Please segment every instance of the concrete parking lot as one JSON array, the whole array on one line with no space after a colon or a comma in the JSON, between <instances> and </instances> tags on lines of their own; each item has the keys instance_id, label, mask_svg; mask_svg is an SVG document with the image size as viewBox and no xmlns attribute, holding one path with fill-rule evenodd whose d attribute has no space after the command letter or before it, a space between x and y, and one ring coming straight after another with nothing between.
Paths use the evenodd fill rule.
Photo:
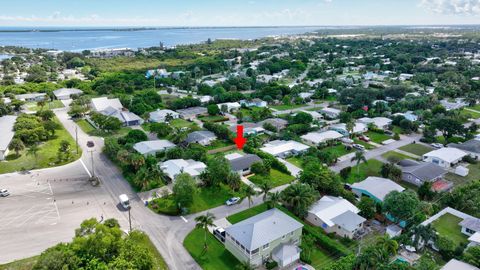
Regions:
<instances>
[{"instance_id":1,"label":"concrete parking lot","mask_svg":"<svg viewBox=\"0 0 480 270\"><path fill-rule=\"evenodd\" d=\"M12 195L0 199L0 237L2 245L2 251L0 255L0 264L23 258L40 254L43 250L60 242L70 241L74 235L74 231L83 220L94 217L98 219L117 218L123 227L127 228L126 214L117 210L117 202L107 195L102 186L94 187L87 181L88 175L82 164L78 161L66 166L38 171L24 174L16 173L0 175L0 188L7 188Z\"/></svg>"}]
</instances>

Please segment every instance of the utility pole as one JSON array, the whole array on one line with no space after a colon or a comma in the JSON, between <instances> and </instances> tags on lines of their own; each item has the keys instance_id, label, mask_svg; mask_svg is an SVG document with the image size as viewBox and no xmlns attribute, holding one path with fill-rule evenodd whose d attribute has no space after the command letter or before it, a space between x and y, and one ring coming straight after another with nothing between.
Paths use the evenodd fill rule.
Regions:
<instances>
[{"instance_id":1,"label":"utility pole","mask_svg":"<svg viewBox=\"0 0 480 270\"><path fill-rule=\"evenodd\" d=\"M128 215L129 221L129 232L133 231L132 230L131 219L131 206L129 206L128 211L129 217Z\"/></svg>"},{"instance_id":2,"label":"utility pole","mask_svg":"<svg viewBox=\"0 0 480 270\"><path fill-rule=\"evenodd\" d=\"M93 149L90 151L91 155L92 171L92 176L94 179L95 175L95 171L94 162L94 158L93 154L94 150Z\"/></svg>"}]
</instances>

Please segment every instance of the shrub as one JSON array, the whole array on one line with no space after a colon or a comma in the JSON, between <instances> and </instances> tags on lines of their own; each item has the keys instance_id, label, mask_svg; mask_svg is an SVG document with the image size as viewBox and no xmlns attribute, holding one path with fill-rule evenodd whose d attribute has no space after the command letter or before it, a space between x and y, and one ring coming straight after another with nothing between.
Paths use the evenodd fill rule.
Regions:
<instances>
[{"instance_id":1,"label":"shrub","mask_svg":"<svg viewBox=\"0 0 480 270\"><path fill-rule=\"evenodd\" d=\"M347 179L351 172L352 168L353 167L349 166L347 167L346 167L340 170L340 174L341 178L345 180L346 179Z\"/></svg>"},{"instance_id":2,"label":"shrub","mask_svg":"<svg viewBox=\"0 0 480 270\"><path fill-rule=\"evenodd\" d=\"M269 270L276 268L278 265L278 263L272 260L273 261L270 261L266 262L265 267Z\"/></svg>"}]
</instances>

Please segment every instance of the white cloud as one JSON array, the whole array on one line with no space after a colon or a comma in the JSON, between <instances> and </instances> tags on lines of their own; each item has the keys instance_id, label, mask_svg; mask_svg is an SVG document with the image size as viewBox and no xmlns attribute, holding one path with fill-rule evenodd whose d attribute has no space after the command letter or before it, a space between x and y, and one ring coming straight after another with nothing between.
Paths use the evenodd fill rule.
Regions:
<instances>
[{"instance_id":1,"label":"white cloud","mask_svg":"<svg viewBox=\"0 0 480 270\"><path fill-rule=\"evenodd\" d=\"M465 15L480 15L480 0L421 0L420 5L436 13L442 14Z\"/></svg>"}]
</instances>

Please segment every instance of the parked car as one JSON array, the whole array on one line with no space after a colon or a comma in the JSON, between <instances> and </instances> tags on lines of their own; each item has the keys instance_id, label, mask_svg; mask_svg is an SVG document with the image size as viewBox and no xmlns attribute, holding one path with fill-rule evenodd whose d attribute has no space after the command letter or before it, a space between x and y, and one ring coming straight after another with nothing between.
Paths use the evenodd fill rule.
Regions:
<instances>
[{"instance_id":1,"label":"parked car","mask_svg":"<svg viewBox=\"0 0 480 270\"><path fill-rule=\"evenodd\" d=\"M444 145L440 143L431 143L431 146L435 148L439 149L444 147Z\"/></svg>"},{"instance_id":2,"label":"parked car","mask_svg":"<svg viewBox=\"0 0 480 270\"><path fill-rule=\"evenodd\" d=\"M214 236L220 241L223 243L225 242L225 237L226 233L224 229L220 227L216 227L213 232Z\"/></svg>"},{"instance_id":3,"label":"parked car","mask_svg":"<svg viewBox=\"0 0 480 270\"><path fill-rule=\"evenodd\" d=\"M353 144L352 147L360 151L365 151L365 147L363 145L357 144Z\"/></svg>"},{"instance_id":4,"label":"parked car","mask_svg":"<svg viewBox=\"0 0 480 270\"><path fill-rule=\"evenodd\" d=\"M366 142L370 142L370 138L366 136L362 135L357 138L360 140Z\"/></svg>"},{"instance_id":5,"label":"parked car","mask_svg":"<svg viewBox=\"0 0 480 270\"><path fill-rule=\"evenodd\" d=\"M224 203L228 206L230 206L236 204L240 201L240 198L238 197L234 197L229 199Z\"/></svg>"},{"instance_id":6,"label":"parked car","mask_svg":"<svg viewBox=\"0 0 480 270\"><path fill-rule=\"evenodd\" d=\"M94 147L94 142L92 141L87 141L87 147L91 148Z\"/></svg>"},{"instance_id":7,"label":"parked car","mask_svg":"<svg viewBox=\"0 0 480 270\"><path fill-rule=\"evenodd\" d=\"M389 136L393 136L395 134L393 132L389 130L385 130L384 133L385 134Z\"/></svg>"},{"instance_id":8,"label":"parked car","mask_svg":"<svg viewBox=\"0 0 480 270\"><path fill-rule=\"evenodd\" d=\"M10 195L10 194L7 189L0 189L0 197L6 197Z\"/></svg>"},{"instance_id":9,"label":"parked car","mask_svg":"<svg viewBox=\"0 0 480 270\"><path fill-rule=\"evenodd\" d=\"M353 140L345 137L344 137L340 139L340 141L346 144L353 144L354 142Z\"/></svg>"}]
</instances>

